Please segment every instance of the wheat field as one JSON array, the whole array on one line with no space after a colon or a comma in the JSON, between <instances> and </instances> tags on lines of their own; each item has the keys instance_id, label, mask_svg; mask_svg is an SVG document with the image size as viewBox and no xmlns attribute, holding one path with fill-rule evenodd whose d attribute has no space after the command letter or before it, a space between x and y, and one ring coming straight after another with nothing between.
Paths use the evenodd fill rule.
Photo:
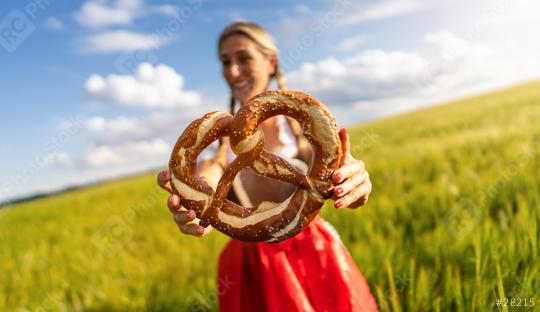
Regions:
<instances>
[{"instance_id":1,"label":"wheat field","mask_svg":"<svg viewBox=\"0 0 540 312\"><path fill-rule=\"evenodd\" d=\"M495 92L371 122L350 129L353 155L365 161L373 183L373 190L368 205L357 210L336 211L329 202L322 210L323 217L333 224L369 283L381 309L385 311L533 311L540 301L540 265L539 243L540 195L540 82L531 82ZM204 238L188 237L179 233L165 205L166 193L157 187L154 172L66 192L58 195L11 205L0 209L0 311L204 311L217 309L216 276L217 257L228 239L216 231ZM496 304L498 299L508 299L508 306Z\"/></svg>"}]
</instances>

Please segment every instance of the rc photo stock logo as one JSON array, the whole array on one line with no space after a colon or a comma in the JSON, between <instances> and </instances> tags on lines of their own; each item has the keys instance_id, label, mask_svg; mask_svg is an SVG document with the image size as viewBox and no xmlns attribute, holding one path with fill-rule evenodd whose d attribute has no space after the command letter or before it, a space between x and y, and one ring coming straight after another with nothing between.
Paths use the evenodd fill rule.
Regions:
<instances>
[{"instance_id":1,"label":"rc photo stock logo","mask_svg":"<svg viewBox=\"0 0 540 312\"><path fill-rule=\"evenodd\" d=\"M29 2L25 5L23 10L19 9L13 9L4 17L0 21L0 46L8 52L12 53L30 37L32 33L37 29L33 22L36 18L39 11L43 11L54 1L50 0L34 0L36 1Z\"/></svg>"}]
</instances>

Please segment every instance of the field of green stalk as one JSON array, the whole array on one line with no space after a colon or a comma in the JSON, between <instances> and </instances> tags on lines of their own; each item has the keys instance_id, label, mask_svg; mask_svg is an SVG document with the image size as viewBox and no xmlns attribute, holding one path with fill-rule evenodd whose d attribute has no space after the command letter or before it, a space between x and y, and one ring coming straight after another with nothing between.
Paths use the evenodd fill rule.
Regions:
<instances>
[{"instance_id":1,"label":"field of green stalk","mask_svg":"<svg viewBox=\"0 0 540 312\"><path fill-rule=\"evenodd\" d=\"M368 281L381 309L385 311L518 311L539 309L540 303L540 82L533 82L497 92L372 122L350 129L354 156L364 159L374 186L368 205L358 210L337 211L328 203L321 214L334 225ZM217 309L216 284L216 260L228 238L215 231L203 239L180 235L165 205L166 194L157 187L153 173L105 183L0 209L0 311L204 311ZM502 299L503 304L497 308L497 299Z\"/></svg>"}]
</instances>

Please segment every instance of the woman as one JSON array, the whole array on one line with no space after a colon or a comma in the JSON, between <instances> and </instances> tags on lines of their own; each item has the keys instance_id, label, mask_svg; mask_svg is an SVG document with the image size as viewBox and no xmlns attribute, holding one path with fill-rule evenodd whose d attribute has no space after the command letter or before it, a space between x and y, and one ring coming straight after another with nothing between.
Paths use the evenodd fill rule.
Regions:
<instances>
[{"instance_id":1,"label":"woman","mask_svg":"<svg viewBox=\"0 0 540 312\"><path fill-rule=\"evenodd\" d=\"M370 311L378 309L365 280L342 244L334 229L318 216L312 223L296 236L278 244L258 243L247 243L235 240L230 241L220 256L218 267L218 287L220 310L225 311L337 311ZM231 90L230 112L234 114L235 102L244 105L254 96L268 89L270 82L275 79L279 88L284 88L284 79L280 71L276 47L270 35L256 24L248 22L235 22L227 27L220 36L218 45L223 75ZM354 159L350 154L349 138L345 129L340 129L340 137L347 158L343 165L333 173L335 207L339 209L344 207L355 208L365 204L371 191L371 183L362 161ZM283 116L277 116L263 122L261 126L264 135L265 149L286 158L299 168L306 167L299 159L309 159L309 146L301 135L298 125ZM243 169L233 184L232 199L245 206L256 205L264 200L281 202L295 190L287 184L258 176L249 169ZM226 140L220 145L216 142L202 153L199 164L199 173L209 184L215 188L226 164L231 162L234 157ZM168 205L181 232L189 235L203 236L212 229L199 226L194 211L184 209L178 196L170 195ZM163 171L158 176L158 184L171 193L169 171Z\"/></svg>"}]
</instances>

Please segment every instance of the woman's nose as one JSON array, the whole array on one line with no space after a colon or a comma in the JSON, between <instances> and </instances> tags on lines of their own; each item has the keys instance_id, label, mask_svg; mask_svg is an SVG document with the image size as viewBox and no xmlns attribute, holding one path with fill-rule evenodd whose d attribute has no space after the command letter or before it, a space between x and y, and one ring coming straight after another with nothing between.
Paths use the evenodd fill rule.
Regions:
<instances>
[{"instance_id":1,"label":"woman's nose","mask_svg":"<svg viewBox=\"0 0 540 312\"><path fill-rule=\"evenodd\" d=\"M231 64L229 68L229 75L231 78L235 78L239 77L241 73L240 70L239 66L236 64Z\"/></svg>"}]
</instances>

